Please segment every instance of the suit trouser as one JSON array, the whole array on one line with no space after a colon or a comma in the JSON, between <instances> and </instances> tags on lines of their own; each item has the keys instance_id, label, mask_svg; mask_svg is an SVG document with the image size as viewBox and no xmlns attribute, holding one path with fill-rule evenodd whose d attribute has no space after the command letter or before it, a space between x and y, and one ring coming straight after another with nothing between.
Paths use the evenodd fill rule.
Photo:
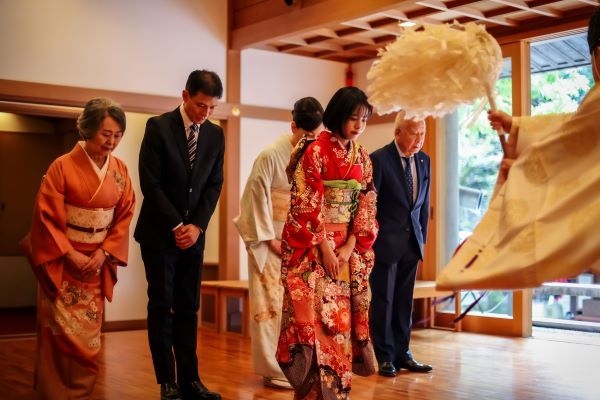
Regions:
<instances>
[{"instance_id":1,"label":"suit trouser","mask_svg":"<svg viewBox=\"0 0 600 400\"><path fill-rule=\"evenodd\" d=\"M371 316L370 321L372 338L377 359L379 363L386 362L392 362L396 363L412 356L409 348L412 324L413 298L414 286L419 257L414 251L407 251L396 263L389 263L377 262L377 256L370 278L372 297L370 308Z\"/></svg>"},{"instance_id":2,"label":"suit trouser","mask_svg":"<svg viewBox=\"0 0 600 400\"><path fill-rule=\"evenodd\" d=\"M159 249L149 245L141 245L142 254L148 285L148 336L157 383L177 382L184 384L199 380L198 369L198 360L196 352L199 302L199 292L203 254L193 247L184 251L177 248Z\"/></svg>"}]
</instances>

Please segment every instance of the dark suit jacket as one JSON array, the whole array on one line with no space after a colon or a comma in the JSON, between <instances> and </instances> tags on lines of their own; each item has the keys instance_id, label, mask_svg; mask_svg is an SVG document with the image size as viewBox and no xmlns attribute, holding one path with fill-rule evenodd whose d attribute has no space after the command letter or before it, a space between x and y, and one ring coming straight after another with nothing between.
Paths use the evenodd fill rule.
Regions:
<instances>
[{"instance_id":1,"label":"dark suit jacket","mask_svg":"<svg viewBox=\"0 0 600 400\"><path fill-rule=\"evenodd\" d=\"M144 197L134 236L138 242L161 248L175 245L172 229L182 222L185 224L192 223L200 227L204 233L215 209L223 183L223 169L225 145L223 129L207 120L201 125L198 138L196 157L192 171L190 167L184 123L179 108L149 119L141 146L139 158L139 169L141 189ZM195 246L200 250L204 249L205 235L202 234Z\"/></svg>"},{"instance_id":2,"label":"dark suit jacket","mask_svg":"<svg viewBox=\"0 0 600 400\"><path fill-rule=\"evenodd\" d=\"M415 241L410 240L413 234L419 248L415 250L423 260L423 248L426 241L429 215L430 157L422 151L414 155L417 172L418 192L415 203L411 207L401 158L395 144L391 143L377 150L371 154L373 169L373 178L377 191L377 218L379 225L379 232L378 237L374 245L374 249L377 260L384 263L395 263L407 249L407 246L414 245Z\"/></svg>"}]
</instances>

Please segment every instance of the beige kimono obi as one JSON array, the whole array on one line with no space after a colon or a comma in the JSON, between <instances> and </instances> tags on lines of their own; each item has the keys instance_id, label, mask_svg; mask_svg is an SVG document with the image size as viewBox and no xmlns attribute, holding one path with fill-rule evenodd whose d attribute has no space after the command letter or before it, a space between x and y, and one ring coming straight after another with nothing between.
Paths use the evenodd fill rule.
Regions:
<instances>
[{"instance_id":1,"label":"beige kimono obi","mask_svg":"<svg viewBox=\"0 0 600 400\"><path fill-rule=\"evenodd\" d=\"M347 224L352 220L358 204L357 198L361 187L360 183L353 179L351 180L334 180L324 181L324 208L323 212L325 220L329 230L335 230L336 224Z\"/></svg>"},{"instance_id":2,"label":"beige kimono obi","mask_svg":"<svg viewBox=\"0 0 600 400\"><path fill-rule=\"evenodd\" d=\"M69 204L65 204L66 215L67 237L70 241L81 243L102 243L106 237L112 223L114 215L114 208L106 209L88 209L75 206Z\"/></svg>"},{"instance_id":3,"label":"beige kimono obi","mask_svg":"<svg viewBox=\"0 0 600 400\"><path fill-rule=\"evenodd\" d=\"M286 221L288 212L290 207L290 190L271 189L272 210L273 216L273 221L284 222Z\"/></svg>"}]
</instances>

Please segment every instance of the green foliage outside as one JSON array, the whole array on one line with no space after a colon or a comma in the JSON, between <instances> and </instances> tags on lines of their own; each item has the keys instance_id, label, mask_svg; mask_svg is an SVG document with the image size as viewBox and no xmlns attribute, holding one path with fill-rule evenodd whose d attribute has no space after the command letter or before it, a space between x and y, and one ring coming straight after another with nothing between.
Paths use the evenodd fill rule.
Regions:
<instances>
[{"instance_id":1,"label":"green foliage outside","mask_svg":"<svg viewBox=\"0 0 600 400\"><path fill-rule=\"evenodd\" d=\"M502 157L502 153L498 135L491 128L487 119L488 104L486 107L471 126L461 126L459 137L459 184L469 188L481 190L484 196L481 214L487 207L495 182L499 163ZM544 114L575 111L578 105L593 83L592 71L589 66L545 72L532 75L531 92L531 115L540 115ZM502 78L497 81L495 99L497 108L510 114L512 107L511 99L512 83L510 78ZM459 231L471 231L480 219L476 214L471 213L459 219ZM459 110L459 123L464 124L473 114L477 104L463 107Z\"/></svg>"}]
</instances>

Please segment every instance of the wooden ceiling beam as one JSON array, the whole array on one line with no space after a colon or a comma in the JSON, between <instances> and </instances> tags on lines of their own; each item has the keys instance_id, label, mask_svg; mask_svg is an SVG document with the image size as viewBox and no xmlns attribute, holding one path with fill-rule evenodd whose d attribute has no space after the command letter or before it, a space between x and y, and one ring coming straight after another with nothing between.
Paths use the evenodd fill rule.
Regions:
<instances>
[{"instance_id":1,"label":"wooden ceiling beam","mask_svg":"<svg viewBox=\"0 0 600 400\"><path fill-rule=\"evenodd\" d=\"M299 36L312 30L330 26L334 23L339 23L356 19L372 14L397 8L405 1L390 0L350 1L346 0L326 0L319 2L309 3L303 7L301 3L289 8L290 10L278 16L261 20L237 27L231 31L229 48L239 50L275 40L290 35Z\"/></svg>"},{"instance_id":2,"label":"wooden ceiling beam","mask_svg":"<svg viewBox=\"0 0 600 400\"><path fill-rule=\"evenodd\" d=\"M582 3L587 4L593 6L599 6L598 0L576 0Z\"/></svg>"},{"instance_id":3,"label":"wooden ceiling beam","mask_svg":"<svg viewBox=\"0 0 600 400\"><path fill-rule=\"evenodd\" d=\"M501 43L540 35L544 37L558 30L568 30L584 28L593 9L598 6L598 0L409 0L402 1L382 0L296 0L292 6L285 6L281 0L229 0L236 5L231 12L239 13L235 19L234 28L230 33L230 49L239 50L246 48L274 50L287 53L350 63L354 60L368 59L366 51L371 52L375 58L379 49L395 39L401 31L398 25L400 21L408 20L421 24L467 22L485 23L487 30Z\"/></svg>"},{"instance_id":4,"label":"wooden ceiling beam","mask_svg":"<svg viewBox=\"0 0 600 400\"><path fill-rule=\"evenodd\" d=\"M434 15L444 11L448 11L452 9L471 5L479 2L482 0L453 0L444 2L440 1L436 1L436 3L443 3L439 7L435 7L423 6L423 8L408 12L406 12L407 17L411 20ZM420 1L415 1L415 3L420 5Z\"/></svg>"},{"instance_id":5,"label":"wooden ceiling beam","mask_svg":"<svg viewBox=\"0 0 600 400\"><path fill-rule=\"evenodd\" d=\"M495 3L505 5L520 10L530 12L534 14L538 14L544 16L556 18L561 16L561 12L550 7L546 6L542 6L532 7L527 4L524 0L489 0Z\"/></svg>"},{"instance_id":6,"label":"wooden ceiling beam","mask_svg":"<svg viewBox=\"0 0 600 400\"><path fill-rule=\"evenodd\" d=\"M586 6L582 8L564 13L564 14L556 24L548 24L548 19L542 16L535 18L529 19L519 27L513 28L502 26L491 27L486 30L495 37L500 44L514 42L526 37L543 37L555 35L558 32L575 32L586 28L591 14L595 8Z\"/></svg>"},{"instance_id":7,"label":"wooden ceiling beam","mask_svg":"<svg viewBox=\"0 0 600 400\"><path fill-rule=\"evenodd\" d=\"M424 0L422 1L417 1L417 4L441 11L454 13L459 16L472 18L477 20L489 22L500 25L511 26L517 26L518 24L514 21L505 17L486 16L484 12L476 8L463 5L456 7L451 4L456 2L451 2L445 3L439 0Z\"/></svg>"},{"instance_id":8,"label":"wooden ceiling beam","mask_svg":"<svg viewBox=\"0 0 600 400\"><path fill-rule=\"evenodd\" d=\"M375 43L372 38L368 37L365 37L361 36L359 32L351 33L350 33L345 30L342 32L338 32L338 37L343 40L350 41L356 43L360 45L374 45Z\"/></svg>"},{"instance_id":9,"label":"wooden ceiling beam","mask_svg":"<svg viewBox=\"0 0 600 400\"><path fill-rule=\"evenodd\" d=\"M485 12L485 15L489 17L505 16L519 11L513 7L505 6L497 8Z\"/></svg>"},{"instance_id":10,"label":"wooden ceiling beam","mask_svg":"<svg viewBox=\"0 0 600 400\"><path fill-rule=\"evenodd\" d=\"M549 5L556 3L557 0L531 0L527 1L527 3L528 6L534 8Z\"/></svg>"}]
</instances>

